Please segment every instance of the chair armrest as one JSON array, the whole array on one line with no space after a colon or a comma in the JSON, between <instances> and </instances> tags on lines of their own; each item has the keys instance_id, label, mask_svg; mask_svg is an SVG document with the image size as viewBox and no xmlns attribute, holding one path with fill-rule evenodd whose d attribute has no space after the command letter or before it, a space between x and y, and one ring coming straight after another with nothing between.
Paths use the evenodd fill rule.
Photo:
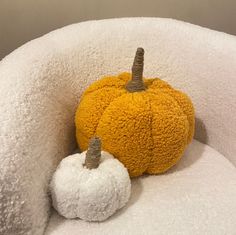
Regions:
<instances>
[{"instance_id":1,"label":"chair armrest","mask_svg":"<svg viewBox=\"0 0 236 235\"><path fill-rule=\"evenodd\" d=\"M68 81L65 73L61 76L61 67L57 66L59 55L58 56L52 41L39 39L28 44L17 50L3 60L0 64L0 166L0 234L5 235L13 234L24 235L28 234L39 235L43 234L48 218L50 210L50 201L47 195L48 183L52 173L60 160L71 152L75 148L74 131L74 111L79 98L79 89L73 94L74 88L73 84ZM66 97L64 93L69 93Z\"/></svg>"}]
</instances>

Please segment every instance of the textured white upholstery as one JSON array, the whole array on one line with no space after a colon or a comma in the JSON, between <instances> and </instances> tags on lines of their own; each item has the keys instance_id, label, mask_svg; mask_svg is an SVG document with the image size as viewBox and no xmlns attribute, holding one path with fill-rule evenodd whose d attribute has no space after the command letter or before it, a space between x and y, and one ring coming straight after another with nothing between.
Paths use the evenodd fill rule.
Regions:
<instances>
[{"instance_id":1,"label":"textured white upholstery","mask_svg":"<svg viewBox=\"0 0 236 235\"><path fill-rule=\"evenodd\" d=\"M114 74L130 69L135 51L138 46L145 47L145 76L157 76L169 82L175 87L187 92L192 99L196 109L197 121L196 138L208 144L220 152L232 162L236 163L236 75L236 37L174 20L154 18L133 18L131 19L119 19L87 22L68 26L50 33L26 44L12 53L0 62L0 216L0 234L32 234L36 235L42 234L47 222L50 209L50 201L47 193L49 180L59 161L71 152L75 146L74 135L74 113L82 91L92 82L98 79L103 75ZM194 176L188 180L194 182ZM223 172L228 169L223 167Z\"/></svg>"},{"instance_id":2,"label":"textured white upholstery","mask_svg":"<svg viewBox=\"0 0 236 235\"><path fill-rule=\"evenodd\" d=\"M100 235L118 235L123 234L134 235L174 235L179 234L183 235L196 234L233 235L236 230L236 171L234 166L223 156L207 145L202 144L195 140L189 147L180 163L169 172L159 176L146 176L132 180L132 194L127 206L114 215L108 220L101 223L90 223L80 220L67 220L54 212L53 213L46 231L46 235L75 235L79 234Z\"/></svg>"}]
</instances>

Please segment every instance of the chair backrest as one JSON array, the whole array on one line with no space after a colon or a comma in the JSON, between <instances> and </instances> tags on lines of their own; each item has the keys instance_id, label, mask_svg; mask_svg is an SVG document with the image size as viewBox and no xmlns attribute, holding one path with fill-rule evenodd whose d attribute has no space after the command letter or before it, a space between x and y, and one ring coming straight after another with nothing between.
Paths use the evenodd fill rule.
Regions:
<instances>
[{"instance_id":1,"label":"chair backrest","mask_svg":"<svg viewBox=\"0 0 236 235\"><path fill-rule=\"evenodd\" d=\"M119 73L123 71L130 71L131 66L134 54L137 47L141 46L145 48L145 64L144 75L147 77L159 77L167 81L175 87L184 91L192 98L196 111L196 131L195 138L203 142L208 144L219 151L236 165L236 127L236 37L190 24L170 19L146 18L130 18L128 19L117 19L89 22L69 26L60 31L55 31L47 36L48 41L52 40L53 46L58 56L64 56L64 62L67 69L67 73L74 72L74 74L78 73L72 82L78 85L79 90L81 90L95 80L99 79L103 75ZM74 70L69 70L71 66Z\"/></svg>"}]
</instances>

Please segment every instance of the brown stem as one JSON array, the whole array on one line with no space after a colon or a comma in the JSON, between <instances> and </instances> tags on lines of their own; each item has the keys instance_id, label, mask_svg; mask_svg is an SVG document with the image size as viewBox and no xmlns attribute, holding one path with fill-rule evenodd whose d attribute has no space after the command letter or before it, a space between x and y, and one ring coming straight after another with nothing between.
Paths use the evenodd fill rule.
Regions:
<instances>
[{"instance_id":1,"label":"brown stem","mask_svg":"<svg viewBox=\"0 0 236 235\"><path fill-rule=\"evenodd\" d=\"M86 155L84 166L85 166L89 169L94 169L98 167L99 165L100 160L101 156L101 141L99 137L94 137L90 139L89 146Z\"/></svg>"},{"instance_id":2,"label":"brown stem","mask_svg":"<svg viewBox=\"0 0 236 235\"><path fill-rule=\"evenodd\" d=\"M137 92L142 91L146 89L143 80L143 75L144 57L144 49L142 48L137 48L136 54L134 60L132 68L132 78L126 85L126 90L130 92Z\"/></svg>"}]
</instances>

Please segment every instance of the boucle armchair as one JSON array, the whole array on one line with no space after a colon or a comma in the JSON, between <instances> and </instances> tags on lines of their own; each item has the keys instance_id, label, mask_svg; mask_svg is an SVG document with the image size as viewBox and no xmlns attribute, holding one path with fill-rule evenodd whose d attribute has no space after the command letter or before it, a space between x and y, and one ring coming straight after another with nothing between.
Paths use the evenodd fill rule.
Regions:
<instances>
[{"instance_id":1,"label":"boucle armchair","mask_svg":"<svg viewBox=\"0 0 236 235\"><path fill-rule=\"evenodd\" d=\"M67 26L27 43L0 61L0 235L40 235L44 233L48 235L103 234L213 234L235 234L236 228L236 76L236 37L190 24L170 19L152 18L124 18L80 23ZM140 46L146 49L144 76L151 77L158 76L188 94L194 103L196 111L196 130L195 139L188 148L179 164L163 175L138 177L132 180L132 196L127 206L103 223L88 223L81 220L65 220L52 209L48 187L52 174L62 158L73 152L76 147L75 138L74 114L82 92L90 84L104 75L115 74L130 70L135 50Z\"/></svg>"}]
</instances>

